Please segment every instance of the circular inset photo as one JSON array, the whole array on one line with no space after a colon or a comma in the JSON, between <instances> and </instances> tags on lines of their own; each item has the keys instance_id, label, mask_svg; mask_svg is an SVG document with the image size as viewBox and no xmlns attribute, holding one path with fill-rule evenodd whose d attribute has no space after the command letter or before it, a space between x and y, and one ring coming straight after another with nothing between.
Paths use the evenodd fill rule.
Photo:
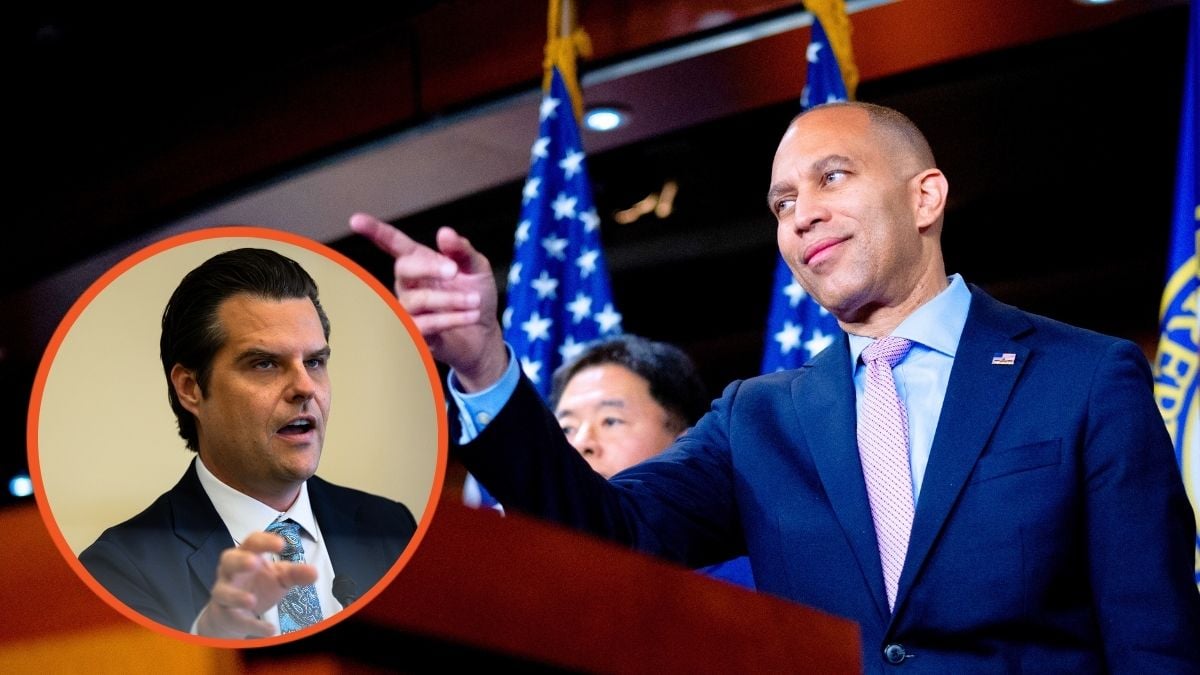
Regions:
<instances>
[{"instance_id":1,"label":"circular inset photo","mask_svg":"<svg viewBox=\"0 0 1200 675\"><path fill-rule=\"evenodd\" d=\"M288 642L332 625L372 599L400 572L429 526L446 469L447 425L444 399L432 357L414 324L389 291L354 262L321 244L289 233L253 227L221 227L179 235L144 248L108 271L76 302L55 332L37 373L28 420L29 459L39 509L58 548L84 581L114 608L143 625L197 644L239 648Z\"/></svg>"}]
</instances>

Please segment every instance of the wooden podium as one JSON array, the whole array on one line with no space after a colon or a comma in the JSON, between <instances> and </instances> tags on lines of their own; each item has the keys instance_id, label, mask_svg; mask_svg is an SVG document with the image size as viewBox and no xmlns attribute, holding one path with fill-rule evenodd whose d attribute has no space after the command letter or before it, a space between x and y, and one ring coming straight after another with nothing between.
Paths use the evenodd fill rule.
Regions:
<instances>
[{"instance_id":1,"label":"wooden podium","mask_svg":"<svg viewBox=\"0 0 1200 675\"><path fill-rule=\"evenodd\" d=\"M493 510L473 510L444 497L424 542L390 587L348 620L294 647L305 651L360 655L360 661L383 668L422 672L504 663L524 672L792 672L861 673L861 654L857 624L797 604L751 591L552 525L518 515L501 516ZM379 645L392 645L393 653L381 654Z\"/></svg>"},{"instance_id":2,"label":"wooden podium","mask_svg":"<svg viewBox=\"0 0 1200 675\"><path fill-rule=\"evenodd\" d=\"M0 612L0 671L61 670L67 665L114 671L187 665L190 672L243 672L336 673L384 671L443 672L461 667L515 668L520 672L788 672L857 673L862 669L857 625L783 600L756 593L563 529L524 517L466 508L452 495L444 495L432 524L414 557L385 591L344 621L312 637L277 647L237 650L200 647L157 634L125 619L92 594L63 561L32 505L0 511L0 523L8 539L0 597L5 607L36 608L32 612Z\"/></svg>"}]
</instances>

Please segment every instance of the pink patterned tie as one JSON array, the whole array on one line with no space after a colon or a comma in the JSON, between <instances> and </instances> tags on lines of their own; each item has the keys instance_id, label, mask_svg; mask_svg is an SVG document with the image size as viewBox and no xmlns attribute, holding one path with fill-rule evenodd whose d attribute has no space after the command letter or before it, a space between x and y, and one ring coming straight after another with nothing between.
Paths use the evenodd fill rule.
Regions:
<instances>
[{"instance_id":1,"label":"pink patterned tie","mask_svg":"<svg viewBox=\"0 0 1200 675\"><path fill-rule=\"evenodd\" d=\"M894 609L899 579L905 558L914 517L914 507L909 456L909 431L906 410L898 395L891 369L907 354L912 344L908 339L891 336L876 340L861 353L867 368L865 389L857 432L861 463L878 543L889 609Z\"/></svg>"}]
</instances>

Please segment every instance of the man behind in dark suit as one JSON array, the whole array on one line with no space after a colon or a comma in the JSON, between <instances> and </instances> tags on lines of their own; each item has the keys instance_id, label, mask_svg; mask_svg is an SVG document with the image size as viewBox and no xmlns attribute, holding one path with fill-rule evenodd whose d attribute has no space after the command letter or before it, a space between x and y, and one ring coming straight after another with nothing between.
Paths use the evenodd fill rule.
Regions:
<instances>
[{"instance_id":1,"label":"man behind in dark suit","mask_svg":"<svg viewBox=\"0 0 1200 675\"><path fill-rule=\"evenodd\" d=\"M669 343L650 340L636 335L625 334L591 343L554 371L548 402L568 441L597 473L607 478L663 452L707 411L709 400L704 384L693 361L683 350ZM740 557L700 568L704 574L753 589L754 583L747 558Z\"/></svg>"},{"instance_id":2,"label":"man behind in dark suit","mask_svg":"<svg viewBox=\"0 0 1200 675\"><path fill-rule=\"evenodd\" d=\"M297 262L270 250L245 248L218 254L187 274L175 290L163 314L160 350L171 405L187 447L198 454L179 483L136 517L105 531L79 558L89 572L124 604L161 624L207 636L232 638L268 636L280 632L283 611L277 606L294 587L308 594L297 614L320 607L320 617L309 611L308 621L331 616L380 579L396 561L415 530L414 517L403 504L325 482L316 476L331 404L329 321L320 303L316 283ZM297 522L304 563L269 558L264 554L282 554L285 538L263 531L276 520ZM305 627L288 619L284 631Z\"/></svg>"},{"instance_id":3,"label":"man behind in dark suit","mask_svg":"<svg viewBox=\"0 0 1200 675\"><path fill-rule=\"evenodd\" d=\"M397 291L438 357L453 366L449 385L463 417L488 421L458 452L470 472L509 508L536 513L692 566L748 552L758 588L857 621L861 628L864 668L870 672L1057 672L1200 673L1200 599L1193 575L1195 524L1165 428L1152 399L1148 364L1135 345L1008 308L944 269L940 239L949 185L921 132L899 112L870 104L844 103L814 107L791 122L775 154L768 197L781 253L803 288L834 315L848 334L800 368L731 384L709 412L668 451L605 481L573 453L508 354L496 317L496 293L489 262L449 227L438 232L436 252L367 215L354 215L350 226L396 257ZM902 462L881 474L874 450L885 435ZM885 378L864 361L875 347L896 347ZM1015 223L1021 245L1038 245L1028 223Z\"/></svg>"}]
</instances>

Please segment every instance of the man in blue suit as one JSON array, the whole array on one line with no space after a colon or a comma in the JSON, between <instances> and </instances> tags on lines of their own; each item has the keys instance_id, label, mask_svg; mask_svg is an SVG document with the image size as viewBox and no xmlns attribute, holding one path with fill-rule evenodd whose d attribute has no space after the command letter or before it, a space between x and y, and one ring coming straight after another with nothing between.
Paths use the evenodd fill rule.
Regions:
<instances>
[{"instance_id":1,"label":"man in blue suit","mask_svg":"<svg viewBox=\"0 0 1200 675\"><path fill-rule=\"evenodd\" d=\"M350 225L396 256L397 290L440 358L453 366L450 384L471 440L458 449L469 470L509 507L543 515L691 566L748 553L759 588L859 622L865 671L882 672L899 665L912 672L1200 672L1200 598L1193 577L1194 522L1163 424L1152 401L1148 364L1134 345L1021 312L946 274L939 244L948 187L920 130L898 112L866 103L840 103L812 108L790 124L775 155L768 198L782 255L804 288L839 319L848 336L798 369L731 384L705 417L667 452L604 481L571 452L499 337L490 265L466 240L443 228L434 251L361 214ZM900 447L899 465L883 450Z\"/></svg>"},{"instance_id":2,"label":"man in blue suit","mask_svg":"<svg viewBox=\"0 0 1200 675\"><path fill-rule=\"evenodd\" d=\"M198 454L179 483L134 518L106 530L79 558L92 576L125 605L161 624L183 631L223 638L259 637L297 630L334 614L383 577L400 556L416 528L413 516L403 504L325 482L316 476L331 402L329 324L312 278L294 261L267 249L238 249L215 256L187 274L173 294L163 315L160 349L170 402L186 445Z\"/></svg>"}]
</instances>

